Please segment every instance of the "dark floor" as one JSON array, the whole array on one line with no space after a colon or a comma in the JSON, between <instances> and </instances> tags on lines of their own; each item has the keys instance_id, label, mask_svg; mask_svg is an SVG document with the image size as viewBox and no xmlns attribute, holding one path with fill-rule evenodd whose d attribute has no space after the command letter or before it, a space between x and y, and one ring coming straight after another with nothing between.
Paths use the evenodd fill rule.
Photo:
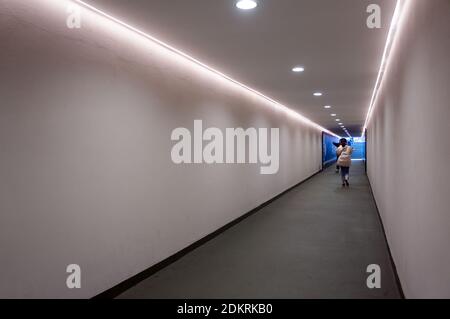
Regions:
<instances>
[{"instance_id":1,"label":"dark floor","mask_svg":"<svg viewBox=\"0 0 450 319\"><path fill-rule=\"evenodd\" d=\"M351 171L350 188L342 188L339 177L331 167L279 198L256 213L119 296L123 298L290 298L399 298L399 292L395 280L384 237L362 162L354 162ZM366 269L369 264L378 264L381 268L381 289L369 289L366 284L367 275Z\"/></svg>"}]
</instances>

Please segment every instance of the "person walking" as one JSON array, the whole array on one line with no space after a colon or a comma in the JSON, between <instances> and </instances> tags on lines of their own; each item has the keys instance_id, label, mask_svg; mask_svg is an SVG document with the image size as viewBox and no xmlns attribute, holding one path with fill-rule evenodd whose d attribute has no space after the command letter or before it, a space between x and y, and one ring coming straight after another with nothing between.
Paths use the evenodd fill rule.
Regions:
<instances>
[{"instance_id":1,"label":"person walking","mask_svg":"<svg viewBox=\"0 0 450 319\"><path fill-rule=\"evenodd\" d=\"M337 164L340 168L341 172L342 186L345 187L345 186L349 187L349 172L351 164L351 156L353 151L352 147L348 145L347 140L343 137L340 141L340 145L337 150L338 159Z\"/></svg>"}]
</instances>

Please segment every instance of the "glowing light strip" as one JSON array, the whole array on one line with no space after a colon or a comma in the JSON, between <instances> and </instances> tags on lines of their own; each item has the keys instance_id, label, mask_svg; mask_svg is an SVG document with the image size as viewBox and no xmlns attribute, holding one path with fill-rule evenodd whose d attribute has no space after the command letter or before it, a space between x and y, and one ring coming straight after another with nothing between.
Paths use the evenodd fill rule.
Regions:
<instances>
[{"instance_id":1,"label":"glowing light strip","mask_svg":"<svg viewBox=\"0 0 450 319\"><path fill-rule=\"evenodd\" d=\"M339 137L338 135L328 130L297 112L291 109L271 98L254 89L251 88L246 85L215 69L205 64L183 52L160 40L128 24L89 4L81 0L70 0L96 13L103 17L108 19L132 31L149 40L158 44L168 50L175 53L193 63L233 83L250 92L259 96L273 104L291 116L322 131L324 131L334 136Z\"/></svg>"},{"instance_id":2,"label":"glowing light strip","mask_svg":"<svg viewBox=\"0 0 450 319\"><path fill-rule=\"evenodd\" d=\"M397 0L396 5L388 34L388 35L383 53L381 62L372 96L369 105L368 113L367 113L361 137L364 137L366 129L369 123L374 107L376 101L383 76L386 70L387 62L390 56L391 49L396 38L399 22L404 12L405 4L406 0Z\"/></svg>"}]
</instances>

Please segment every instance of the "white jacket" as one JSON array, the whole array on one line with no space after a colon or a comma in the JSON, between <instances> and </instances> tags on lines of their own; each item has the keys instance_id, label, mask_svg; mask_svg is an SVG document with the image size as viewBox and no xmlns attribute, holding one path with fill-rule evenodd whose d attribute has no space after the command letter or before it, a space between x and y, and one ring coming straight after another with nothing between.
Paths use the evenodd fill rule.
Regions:
<instances>
[{"instance_id":1,"label":"white jacket","mask_svg":"<svg viewBox=\"0 0 450 319\"><path fill-rule=\"evenodd\" d=\"M353 148L347 145L347 146L344 147L340 146L339 147L336 152L339 157L337 163L337 165L345 167L350 167L351 165L351 157L353 150Z\"/></svg>"}]
</instances>

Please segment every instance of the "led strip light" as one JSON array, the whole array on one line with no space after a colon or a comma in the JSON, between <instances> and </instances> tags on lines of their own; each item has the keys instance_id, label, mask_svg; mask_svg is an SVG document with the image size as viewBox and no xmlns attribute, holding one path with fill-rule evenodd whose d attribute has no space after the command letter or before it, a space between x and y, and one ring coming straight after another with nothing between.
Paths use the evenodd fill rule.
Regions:
<instances>
[{"instance_id":1,"label":"led strip light","mask_svg":"<svg viewBox=\"0 0 450 319\"><path fill-rule=\"evenodd\" d=\"M93 6L81 0L70 0L73 2L81 6L94 12L99 15L112 21L127 29L132 31L149 40L160 45L161 46L170 51L177 54L187 60L209 71L215 75L219 76L264 99L268 101L278 108L295 118L320 130L337 137L341 137L336 134L328 130L297 112L291 109L271 98L254 89L253 89L223 73L209 66L187 54L156 38L124 22Z\"/></svg>"},{"instance_id":2,"label":"led strip light","mask_svg":"<svg viewBox=\"0 0 450 319\"><path fill-rule=\"evenodd\" d=\"M397 0L395 9L388 34L383 54L375 85L369 105L368 111L362 131L361 137L365 137L365 132L370 121L375 105L381 85L382 80L387 68L388 62L393 44L398 35L397 32L399 28L400 21L404 14L406 5L406 2L410 3L410 0Z\"/></svg>"}]
</instances>

